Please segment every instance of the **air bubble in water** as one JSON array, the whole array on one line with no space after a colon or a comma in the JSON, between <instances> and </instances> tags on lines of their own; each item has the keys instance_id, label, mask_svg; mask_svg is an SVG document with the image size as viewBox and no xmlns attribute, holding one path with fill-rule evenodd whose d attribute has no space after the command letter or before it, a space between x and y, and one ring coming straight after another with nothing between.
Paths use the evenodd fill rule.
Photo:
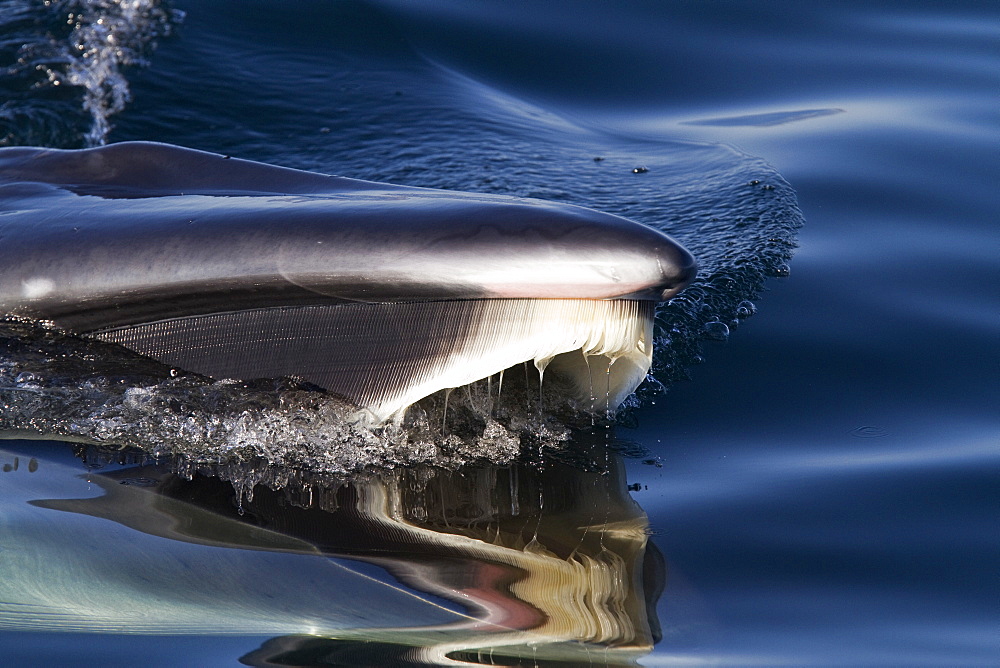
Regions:
<instances>
[{"instance_id":1,"label":"air bubble in water","mask_svg":"<svg viewBox=\"0 0 1000 668\"><path fill-rule=\"evenodd\" d=\"M745 300L740 302L736 310L736 317L740 319L745 319L750 317L756 313L757 309L755 305L750 300Z\"/></svg>"},{"instance_id":2,"label":"air bubble in water","mask_svg":"<svg viewBox=\"0 0 1000 668\"><path fill-rule=\"evenodd\" d=\"M704 324L704 332L707 338L718 341L724 341L728 339L730 332L729 327L724 323L720 321L713 321Z\"/></svg>"},{"instance_id":3,"label":"air bubble in water","mask_svg":"<svg viewBox=\"0 0 1000 668\"><path fill-rule=\"evenodd\" d=\"M31 372L22 372L17 375L15 379L16 384L20 385L31 384L37 384L41 379L35 374Z\"/></svg>"}]
</instances>

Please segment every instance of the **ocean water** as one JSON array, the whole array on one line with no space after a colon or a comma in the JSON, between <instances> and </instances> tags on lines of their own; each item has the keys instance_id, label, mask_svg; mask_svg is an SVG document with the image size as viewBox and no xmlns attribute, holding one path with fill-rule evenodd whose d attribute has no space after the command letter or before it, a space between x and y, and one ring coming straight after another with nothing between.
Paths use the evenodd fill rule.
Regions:
<instances>
[{"instance_id":1,"label":"ocean water","mask_svg":"<svg viewBox=\"0 0 1000 668\"><path fill-rule=\"evenodd\" d=\"M0 2L0 143L75 147L127 140L157 140L293 167L402 184L531 196L583 204L663 228L684 242L702 263L699 283L660 313L655 373L614 426L577 434L560 448L533 450L524 459L439 469L438 450L394 470L343 476L344 459L289 469L250 463L177 462L170 459L178 414L225 426L227 417L193 400L219 389L182 386L122 363L19 328L3 331L3 426L13 438L0 442L0 655L6 665L295 666L439 665L1000 665L1000 279L998 214L1000 174L1000 9L987 2L796 3L792 2L321 2L97 0ZM318 438L327 423L288 426L250 389L237 397L240 431L215 431L220 448L231 436L266 453ZM117 454L79 441L125 442L140 449ZM138 390L160 398L134 411Z\"/></svg>"}]
</instances>

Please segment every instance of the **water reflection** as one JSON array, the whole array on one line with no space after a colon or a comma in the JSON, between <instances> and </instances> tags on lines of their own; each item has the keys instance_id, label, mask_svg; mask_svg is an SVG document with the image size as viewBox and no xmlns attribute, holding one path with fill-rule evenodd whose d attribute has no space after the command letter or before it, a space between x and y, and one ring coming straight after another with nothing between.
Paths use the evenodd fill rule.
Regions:
<instances>
[{"instance_id":1,"label":"water reflection","mask_svg":"<svg viewBox=\"0 0 1000 668\"><path fill-rule=\"evenodd\" d=\"M472 665L634 665L660 637L655 608L666 575L662 557L647 539L647 516L627 493L621 458L607 451L603 439L589 445L583 440L575 444L573 457L459 469L400 469L341 482L270 472L276 490L261 483L247 490L245 482L263 477L254 467L231 467L181 476L174 465L135 465L88 478L105 492L95 498L35 500L33 506L106 518L146 534L214 547L319 554L377 566L405 588L452 612L452 621L418 615L407 624L374 629L364 623L368 606L380 604L378 600L353 600L360 629L304 628L301 633L277 636L240 659L252 666Z\"/></svg>"}]
</instances>

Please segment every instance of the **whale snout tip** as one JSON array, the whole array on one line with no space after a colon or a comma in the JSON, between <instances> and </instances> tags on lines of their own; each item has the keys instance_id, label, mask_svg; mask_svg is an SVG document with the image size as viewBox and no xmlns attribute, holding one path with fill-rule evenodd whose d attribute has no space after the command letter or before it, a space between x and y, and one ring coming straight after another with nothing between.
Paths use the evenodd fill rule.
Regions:
<instances>
[{"instance_id":1,"label":"whale snout tip","mask_svg":"<svg viewBox=\"0 0 1000 668\"><path fill-rule=\"evenodd\" d=\"M658 262L662 277L662 282L659 287L659 297L661 301L666 301L675 296L691 283L697 275L698 268L696 259L682 246L676 243L663 249L658 258Z\"/></svg>"}]
</instances>

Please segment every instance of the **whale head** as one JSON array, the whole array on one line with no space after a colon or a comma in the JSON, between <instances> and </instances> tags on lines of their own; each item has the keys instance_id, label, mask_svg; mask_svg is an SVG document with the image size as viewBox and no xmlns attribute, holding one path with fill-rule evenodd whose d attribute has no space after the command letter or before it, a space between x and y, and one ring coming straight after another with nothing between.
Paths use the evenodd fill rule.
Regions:
<instances>
[{"instance_id":1,"label":"whale head","mask_svg":"<svg viewBox=\"0 0 1000 668\"><path fill-rule=\"evenodd\" d=\"M528 360L542 373L549 365L572 380L580 394L591 394L595 379L608 385L608 403L616 405L644 378L651 360L653 307L683 289L696 275L695 260L682 245L659 230L616 216L573 205L529 199L398 186L299 171L161 144L134 142L83 150L0 149L0 185L8 215L0 217L0 307L5 313L49 321L73 331L116 343L169 364L216 377L248 378L297 374L356 403L381 422L434 391L471 383ZM610 369L594 371L594 357Z\"/></svg>"}]
</instances>

